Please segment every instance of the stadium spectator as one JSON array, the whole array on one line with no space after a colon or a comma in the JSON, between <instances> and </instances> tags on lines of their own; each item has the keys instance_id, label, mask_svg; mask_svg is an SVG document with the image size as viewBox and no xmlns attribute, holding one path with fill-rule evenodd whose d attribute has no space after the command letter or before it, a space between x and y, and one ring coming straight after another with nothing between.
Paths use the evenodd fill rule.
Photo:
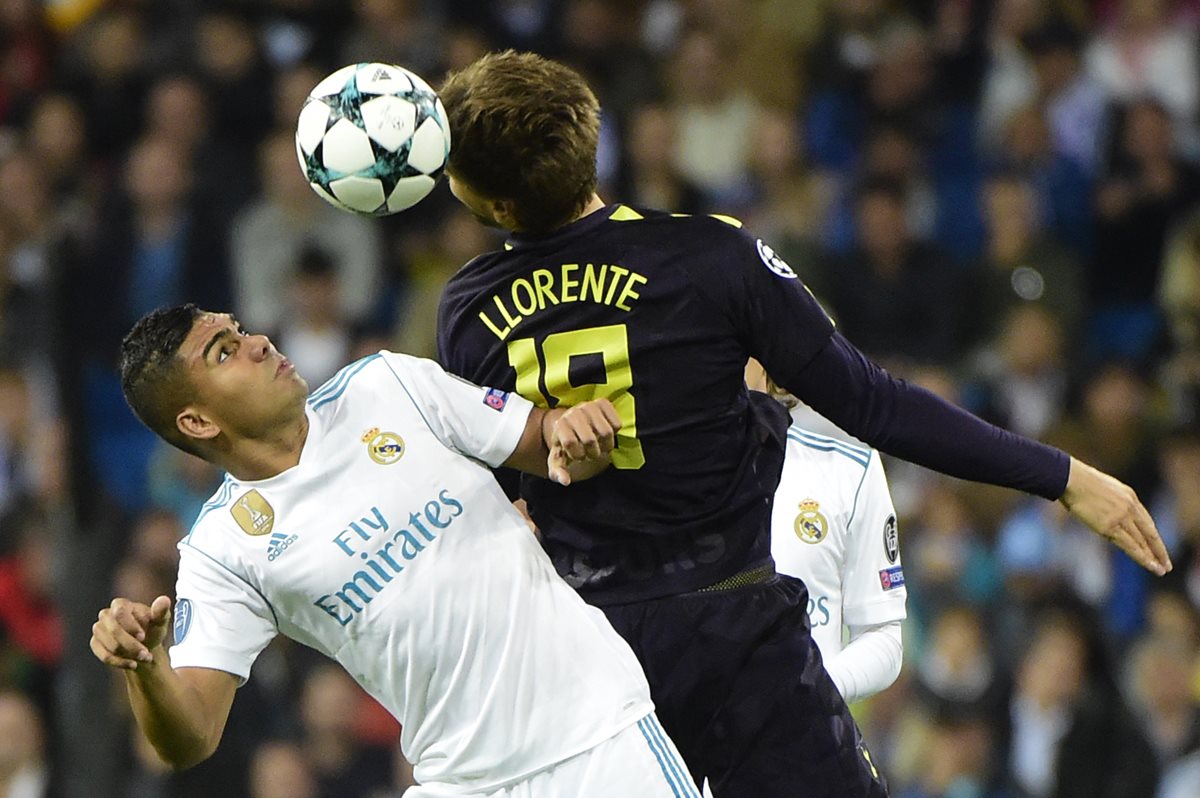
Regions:
<instances>
[{"instance_id":1,"label":"stadium spectator","mask_svg":"<svg viewBox=\"0 0 1200 798\"><path fill-rule=\"evenodd\" d=\"M676 165L678 138L675 116L669 109L657 102L637 106L631 113L626 137L627 151L623 169L622 194L629 197L633 205L658 209L670 209L685 213L697 213L707 209L707 204L701 190L684 176Z\"/></svg>"},{"instance_id":2,"label":"stadium spectator","mask_svg":"<svg viewBox=\"0 0 1200 798\"><path fill-rule=\"evenodd\" d=\"M1016 674L1001 750L1008 783L1017 794L1037 798L1095 798L1153 798L1158 777L1153 752L1116 690L1096 636L1074 611L1050 610L1038 620Z\"/></svg>"},{"instance_id":3,"label":"stadium spectator","mask_svg":"<svg viewBox=\"0 0 1200 798\"><path fill-rule=\"evenodd\" d=\"M100 187L99 173L91 159L91 137L86 125L82 108L74 98L64 93L42 94L32 108L25 130L26 142L30 153L38 163L49 185L49 192L57 209L54 214L80 227L87 221L91 206L95 204Z\"/></svg>"},{"instance_id":4,"label":"stadium spectator","mask_svg":"<svg viewBox=\"0 0 1200 798\"><path fill-rule=\"evenodd\" d=\"M230 174L252 176L253 170L252 151L232 146L214 136L212 106L206 88L198 79L185 75L169 75L158 80L149 88L146 101L144 135L169 142L176 148L194 176L194 192L197 199L226 225L233 214L251 195L255 186L252 180L229 181Z\"/></svg>"},{"instance_id":5,"label":"stadium spectator","mask_svg":"<svg viewBox=\"0 0 1200 798\"><path fill-rule=\"evenodd\" d=\"M928 638L925 649L916 664L914 689L922 705L933 713L959 717L976 717L993 716L1000 711L1006 685L1003 663L996 662L995 655L996 644L988 635L989 618L979 609L967 604L957 604L945 607L929 625Z\"/></svg>"},{"instance_id":6,"label":"stadium spectator","mask_svg":"<svg viewBox=\"0 0 1200 798\"><path fill-rule=\"evenodd\" d=\"M342 317L339 282L332 257L320 249L307 247L300 252L284 291L284 307L280 319L280 325L273 338L302 372L310 377L314 385L322 384L347 363L352 337L350 327Z\"/></svg>"},{"instance_id":7,"label":"stadium spectator","mask_svg":"<svg viewBox=\"0 0 1200 798\"><path fill-rule=\"evenodd\" d=\"M684 33L671 64L672 104L677 134L677 147L674 160L683 177L694 184L704 192L709 203L723 206L745 200L748 190L750 149L759 109L752 97L732 81L722 65L728 57L727 44L712 32L696 29ZM712 156L714 152L721 152L719 159Z\"/></svg>"},{"instance_id":8,"label":"stadium spectator","mask_svg":"<svg viewBox=\"0 0 1200 798\"><path fill-rule=\"evenodd\" d=\"M1180 221L1169 234L1165 242L1164 257L1157 292L1157 300L1165 316L1172 343L1177 351L1200 351L1200 214L1194 213Z\"/></svg>"},{"instance_id":9,"label":"stadium spectator","mask_svg":"<svg viewBox=\"0 0 1200 798\"><path fill-rule=\"evenodd\" d=\"M1036 195L1032 185L1017 173L1003 172L992 176L985 184L983 194L984 219L987 232L983 257L974 267L978 282L972 293L978 300L969 317L976 341L994 339L1013 308L1028 305L1043 307L1052 316L1069 346L1078 340L1085 313L1083 276L1078 260L1055 240L1040 229Z\"/></svg>"},{"instance_id":10,"label":"stadium spectator","mask_svg":"<svg viewBox=\"0 0 1200 798\"><path fill-rule=\"evenodd\" d=\"M341 313L350 324L370 319L378 293L381 271L381 230L365 219L332 208L314 196L297 165L292 130L280 129L266 137L259 150L259 173L263 188L262 195L240 212L234 221L231 246L234 283L235 308L242 322L260 329L279 329L284 316L283 287L288 284L302 251L307 247L317 247L334 258L339 281ZM208 307L220 307L209 302Z\"/></svg>"},{"instance_id":11,"label":"stadium spectator","mask_svg":"<svg viewBox=\"0 0 1200 798\"><path fill-rule=\"evenodd\" d=\"M963 603L982 606L992 600L999 588L999 575L996 564L976 521L962 494L947 478L940 478L933 483L917 513L905 519L905 556L911 606L914 615L923 620L934 618L948 605Z\"/></svg>"},{"instance_id":12,"label":"stadium spectator","mask_svg":"<svg viewBox=\"0 0 1200 798\"><path fill-rule=\"evenodd\" d=\"M847 337L857 342L863 351L887 364L897 359L946 364L959 355L963 344L960 311L962 307L962 273L942 252L910 235L905 213L905 188L888 178L869 180L861 189L857 200L858 247L835 268L831 304Z\"/></svg>"},{"instance_id":13,"label":"stadium spectator","mask_svg":"<svg viewBox=\"0 0 1200 798\"><path fill-rule=\"evenodd\" d=\"M984 716L962 716L946 713L934 715L926 744L918 763L919 775L915 784L898 793L898 798L957 798L962 795L977 798L1002 798L1004 792L990 783L989 761L991 733Z\"/></svg>"},{"instance_id":14,"label":"stadium spectator","mask_svg":"<svg viewBox=\"0 0 1200 798\"><path fill-rule=\"evenodd\" d=\"M1080 197L1091 197L1092 180L1080 164L1054 150L1049 126L1043 111L1035 105L1030 105L1014 113L1004 131L1001 148L995 158L998 168L1018 172L1032 185L1036 194L1036 206L1042 229L1081 255L1091 252L1095 214L1087 203L1080 203Z\"/></svg>"},{"instance_id":15,"label":"stadium spectator","mask_svg":"<svg viewBox=\"0 0 1200 798\"><path fill-rule=\"evenodd\" d=\"M60 421L38 402L35 395L36 383L31 382L22 371L0 365L0 518L27 500L45 509L65 498L65 468L55 448L62 443L63 434Z\"/></svg>"},{"instance_id":16,"label":"stadium spectator","mask_svg":"<svg viewBox=\"0 0 1200 798\"><path fill-rule=\"evenodd\" d=\"M1190 641L1160 637L1152 633L1136 641L1130 650L1128 679L1131 705L1155 754L1160 768L1165 770L1191 752L1200 750L1200 707L1193 692L1197 661L1197 649Z\"/></svg>"},{"instance_id":17,"label":"stadium spectator","mask_svg":"<svg viewBox=\"0 0 1200 798\"><path fill-rule=\"evenodd\" d=\"M341 45L339 58L342 63L377 62L400 64L420 75L432 76L445 67L444 58L444 32L440 19L423 11L419 0L353 0L353 24L346 34Z\"/></svg>"},{"instance_id":18,"label":"stadium spectator","mask_svg":"<svg viewBox=\"0 0 1200 798\"><path fill-rule=\"evenodd\" d=\"M1172 0L1119 0L1111 23L1104 27L1088 48L1086 62L1088 71L1116 103L1126 103L1145 97L1151 97L1164 108L1173 121L1176 133L1194 155L1196 148L1196 114L1200 107L1200 61L1197 57L1197 39L1193 19L1188 19Z\"/></svg>"},{"instance_id":19,"label":"stadium spectator","mask_svg":"<svg viewBox=\"0 0 1200 798\"><path fill-rule=\"evenodd\" d=\"M970 406L983 417L1003 427L1038 439L1060 420L1068 385L1065 357L1066 349L1061 323L1045 308L1030 304L1012 308L1004 317L1001 331L979 354L965 391Z\"/></svg>"},{"instance_id":20,"label":"stadium spectator","mask_svg":"<svg viewBox=\"0 0 1200 798\"><path fill-rule=\"evenodd\" d=\"M140 112L146 85L147 47L143 21L135 9L110 7L89 20L66 44L63 62L69 92L81 99L93 153L104 160L119 161L138 134L143 116Z\"/></svg>"},{"instance_id":21,"label":"stadium spectator","mask_svg":"<svg viewBox=\"0 0 1200 798\"><path fill-rule=\"evenodd\" d=\"M8 798L47 798L51 795L52 771L47 756L47 745L44 721L37 708L24 694L10 690L0 691L0 791Z\"/></svg>"},{"instance_id":22,"label":"stadium spectator","mask_svg":"<svg viewBox=\"0 0 1200 798\"><path fill-rule=\"evenodd\" d=\"M293 743L282 741L268 741L260 745L253 755L247 793L252 798L319 798L318 787L309 761L300 747Z\"/></svg>"},{"instance_id":23,"label":"stadium spectator","mask_svg":"<svg viewBox=\"0 0 1200 798\"><path fill-rule=\"evenodd\" d=\"M445 215L428 247L411 253L406 288L401 306L398 311L389 345L397 350L421 357L434 357L436 353L436 316L437 302L445 282L461 265L477 255L498 245L493 236L467 213L458 208Z\"/></svg>"},{"instance_id":24,"label":"stadium spectator","mask_svg":"<svg viewBox=\"0 0 1200 798\"><path fill-rule=\"evenodd\" d=\"M356 741L356 716L365 701L370 700L341 668L334 665L322 665L314 669L305 681L301 698L302 737L299 744L313 772L322 795L343 798L370 798L373 792L385 789L394 782L394 763L390 750L367 747Z\"/></svg>"},{"instance_id":25,"label":"stadium spectator","mask_svg":"<svg viewBox=\"0 0 1200 798\"><path fill-rule=\"evenodd\" d=\"M1145 99L1129 104L1117 129L1116 150L1108 172L1097 189L1097 209L1096 248L1088 283L1093 309L1090 349L1099 354L1113 354L1146 361L1161 334L1161 317L1154 303L1167 232L1200 197L1200 169L1184 160L1174 139L1166 108L1154 101Z\"/></svg>"},{"instance_id":26,"label":"stadium spectator","mask_svg":"<svg viewBox=\"0 0 1200 798\"><path fill-rule=\"evenodd\" d=\"M156 445L150 456L147 499L151 507L173 514L184 531L190 527L204 504L220 484L222 476L218 470L201 459L165 445ZM153 508L148 514L155 515Z\"/></svg>"},{"instance_id":27,"label":"stadium spectator","mask_svg":"<svg viewBox=\"0 0 1200 798\"><path fill-rule=\"evenodd\" d=\"M255 145L270 131L272 106L271 97L272 82L260 46L254 24L243 15L217 7L202 14L193 30L196 67L211 100L212 128L215 136L229 146L242 151L238 163L252 163Z\"/></svg>"}]
</instances>

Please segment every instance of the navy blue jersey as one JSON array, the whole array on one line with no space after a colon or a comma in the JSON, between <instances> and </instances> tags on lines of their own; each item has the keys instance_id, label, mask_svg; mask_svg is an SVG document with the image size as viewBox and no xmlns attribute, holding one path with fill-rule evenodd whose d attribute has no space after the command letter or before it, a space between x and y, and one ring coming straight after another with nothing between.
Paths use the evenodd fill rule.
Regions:
<instances>
[{"instance_id":1,"label":"navy blue jersey","mask_svg":"<svg viewBox=\"0 0 1200 798\"><path fill-rule=\"evenodd\" d=\"M829 342L834 326L794 272L765 245L725 217L682 216L612 205L542 239L511 238L503 250L475 258L449 281L440 307L438 343L441 362L451 372L477 383L512 390L546 408L607 396L614 404L623 422L611 468L594 479L565 488L545 480L523 477L520 490L561 575L595 604L620 603L694 590L769 560L769 511L782 464L786 412L764 396L751 399L743 382L743 366L752 354L772 373L793 373Z\"/></svg>"}]
</instances>

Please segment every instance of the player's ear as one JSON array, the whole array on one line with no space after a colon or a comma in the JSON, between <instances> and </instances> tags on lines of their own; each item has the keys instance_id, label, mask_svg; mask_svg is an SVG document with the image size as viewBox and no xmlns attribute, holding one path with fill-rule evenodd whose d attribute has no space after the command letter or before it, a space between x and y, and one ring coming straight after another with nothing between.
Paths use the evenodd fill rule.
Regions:
<instances>
[{"instance_id":1,"label":"player's ear","mask_svg":"<svg viewBox=\"0 0 1200 798\"><path fill-rule=\"evenodd\" d=\"M190 406L180 411L175 418L177 428L186 438L194 440L210 440L216 437L220 432L219 426L207 415L194 407Z\"/></svg>"},{"instance_id":2,"label":"player's ear","mask_svg":"<svg viewBox=\"0 0 1200 798\"><path fill-rule=\"evenodd\" d=\"M517 206L514 201L506 199L494 199L488 201L494 219L503 229L516 232L520 232L520 226L517 220L515 211Z\"/></svg>"}]
</instances>

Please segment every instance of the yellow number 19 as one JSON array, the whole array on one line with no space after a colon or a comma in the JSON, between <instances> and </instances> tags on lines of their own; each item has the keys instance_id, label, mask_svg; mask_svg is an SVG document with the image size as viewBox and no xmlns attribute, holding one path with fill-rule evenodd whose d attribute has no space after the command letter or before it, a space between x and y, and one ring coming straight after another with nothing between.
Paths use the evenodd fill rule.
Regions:
<instances>
[{"instance_id":1,"label":"yellow number 19","mask_svg":"<svg viewBox=\"0 0 1200 798\"><path fill-rule=\"evenodd\" d=\"M611 455L614 468L631 470L641 468L646 461L637 435L635 398L630 392L633 386L626 327L622 324L552 334L543 341L540 354L545 363L544 380L546 392L559 403L569 406L597 398L610 399L623 425L617 436L617 447ZM536 343L532 337L510 341L507 348L509 362L516 372L516 392L539 406L549 408L549 402L542 392L543 370ZM585 355L600 355L604 366L605 382L575 386L570 383L569 372L571 358Z\"/></svg>"}]
</instances>

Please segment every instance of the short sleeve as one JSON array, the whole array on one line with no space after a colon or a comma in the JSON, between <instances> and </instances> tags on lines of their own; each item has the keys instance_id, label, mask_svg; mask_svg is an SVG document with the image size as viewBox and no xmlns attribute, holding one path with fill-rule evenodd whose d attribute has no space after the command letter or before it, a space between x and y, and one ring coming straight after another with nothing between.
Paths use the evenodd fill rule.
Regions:
<instances>
[{"instance_id":1,"label":"short sleeve","mask_svg":"<svg viewBox=\"0 0 1200 798\"><path fill-rule=\"evenodd\" d=\"M896 516L884 470L877 451L872 450L849 525L843 580L843 622L849 626L867 626L902 620L906 617L906 590L900 555Z\"/></svg>"},{"instance_id":2,"label":"short sleeve","mask_svg":"<svg viewBox=\"0 0 1200 798\"><path fill-rule=\"evenodd\" d=\"M733 229L734 219L724 223L712 219L711 224L725 227L713 241L716 245L700 259L704 265L697 275L696 285L712 305L727 313L739 339L749 354L758 359L777 382L787 382L787 376L799 372L826 343L835 330L833 322L793 268L765 242L740 229Z\"/></svg>"},{"instance_id":3,"label":"short sleeve","mask_svg":"<svg viewBox=\"0 0 1200 798\"><path fill-rule=\"evenodd\" d=\"M236 675L242 684L248 679L253 662L278 632L273 612L264 597L251 585L214 557L185 541L179 544L180 560L174 615L174 645L168 650L172 668L199 667L224 671Z\"/></svg>"},{"instance_id":4,"label":"short sleeve","mask_svg":"<svg viewBox=\"0 0 1200 798\"><path fill-rule=\"evenodd\" d=\"M533 405L519 395L493 388L481 387L449 374L434 361L388 352L382 352L386 363L435 436L451 449L495 467L506 461L519 443Z\"/></svg>"}]
</instances>

